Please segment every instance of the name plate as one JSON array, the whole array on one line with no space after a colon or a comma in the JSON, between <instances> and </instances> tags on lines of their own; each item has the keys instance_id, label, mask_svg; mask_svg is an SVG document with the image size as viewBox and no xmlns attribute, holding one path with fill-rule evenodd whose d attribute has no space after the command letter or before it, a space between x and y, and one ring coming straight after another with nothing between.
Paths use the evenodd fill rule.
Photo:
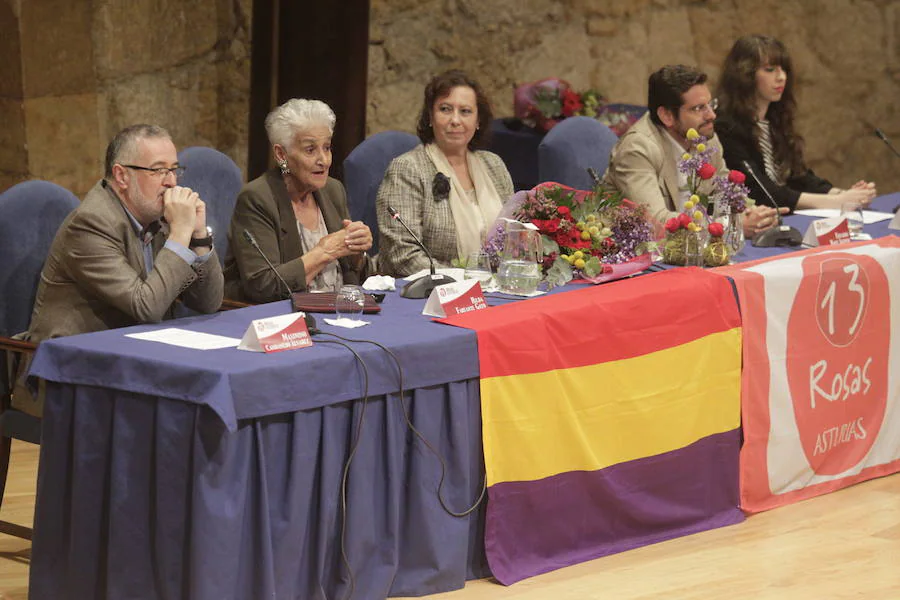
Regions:
<instances>
[{"instance_id":1,"label":"name plate","mask_svg":"<svg viewBox=\"0 0 900 600\"><path fill-rule=\"evenodd\" d=\"M440 318L488 308L480 284L477 280L464 280L437 286L433 289L425 305L422 314Z\"/></svg>"},{"instance_id":2,"label":"name plate","mask_svg":"<svg viewBox=\"0 0 900 600\"><path fill-rule=\"evenodd\" d=\"M803 245L811 247L833 245L850 243L851 239L848 221L846 217L837 216L815 220L811 223L807 230L803 240Z\"/></svg>"},{"instance_id":3,"label":"name plate","mask_svg":"<svg viewBox=\"0 0 900 600\"><path fill-rule=\"evenodd\" d=\"M305 319L305 312L296 312L252 321L239 344L238 349L250 351L270 353L311 346L312 342Z\"/></svg>"}]
</instances>

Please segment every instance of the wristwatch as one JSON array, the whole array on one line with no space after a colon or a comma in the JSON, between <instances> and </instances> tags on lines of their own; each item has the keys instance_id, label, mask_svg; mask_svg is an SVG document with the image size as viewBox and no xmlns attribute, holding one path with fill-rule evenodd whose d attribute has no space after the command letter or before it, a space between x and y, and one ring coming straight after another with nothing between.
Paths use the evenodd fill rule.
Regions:
<instances>
[{"instance_id":1,"label":"wristwatch","mask_svg":"<svg viewBox=\"0 0 900 600\"><path fill-rule=\"evenodd\" d=\"M203 238L196 238L192 237L189 243L189 248L206 247L213 248L213 233L211 228L208 225L206 228L207 233L207 237Z\"/></svg>"}]
</instances>

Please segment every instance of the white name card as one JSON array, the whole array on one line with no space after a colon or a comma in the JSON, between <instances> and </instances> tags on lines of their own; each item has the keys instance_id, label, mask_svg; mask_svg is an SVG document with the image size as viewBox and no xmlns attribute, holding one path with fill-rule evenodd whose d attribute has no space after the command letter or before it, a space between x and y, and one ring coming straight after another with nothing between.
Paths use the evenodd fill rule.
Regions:
<instances>
[{"instance_id":1,"label":"white name card","mask_svg":"<svg viewBox=\"0 0 900 600\"><path fill-rule=\"evenodd\" d=\"M305 313L297 312L251 321L237 349L269 353L311 346L312 340L309 334L305 319Z\"/></svg>"},{"instance_id":2,"label":"white name card","mask_svg":"<svg viewBox=\"0 0 900 600\"><path fill-rule=\"evenodd\" d=\"M809 226L804 236L803 245L811 247L849 243L851 240L849 229L848 218L837 216L814 220Z\"/></svg>"},{"instance_id":3,"label":"white name card","mask_svg":"<svg viewBox=\"0 0 900 600\"><path fill-rule=\"evenodd\" d=\"M433 289L425 305L422 314L440 318L488 308L480 284L477 280L464 280L438 286Z\"/></svg>"}]
</instances>

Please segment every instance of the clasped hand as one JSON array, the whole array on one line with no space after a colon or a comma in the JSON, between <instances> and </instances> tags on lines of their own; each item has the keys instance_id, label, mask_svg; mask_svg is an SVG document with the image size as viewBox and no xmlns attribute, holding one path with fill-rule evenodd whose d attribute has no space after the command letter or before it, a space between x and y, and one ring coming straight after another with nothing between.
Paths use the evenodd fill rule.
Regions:
<instances>
[{"instance_id":1,"label":"clasped hand","mask_svg":"<svg viewBox=\"0 0 900 600\"><path fill-rule=\"evenodd\" d=\"M359 221L351 221L346 218L343 222L343 228L325 236L319 241L318 246L327 254L333 258L339 258L368 251L372 245L372 234L368 226Z\"/></svg>"},{"instance_id":2,"label":"clasped hand","mask_svg":"<svg viewBox=\"0 0 900 600\"><path fill-rule=\"evenodd\" d=\"M163 195L164 216L173 234L180 237L207 237L206 224L205 204L200 198L198 194L189 188L178 186L166 189Z\"/></svg>"},{"instance_id":3,"label":"clasped hand","mask_svg":"<svg viewBox=\"0 0 900 600\"><path fill-rule=\"evenodd\" d=\"M755 205L748 208L744 213L743 229L745 237L752 237L760 232L770 228L778 223L779 214L787 214L790 210L786 207L782 207L778 209L761 205Z\"/></svg>"}]
</instances>

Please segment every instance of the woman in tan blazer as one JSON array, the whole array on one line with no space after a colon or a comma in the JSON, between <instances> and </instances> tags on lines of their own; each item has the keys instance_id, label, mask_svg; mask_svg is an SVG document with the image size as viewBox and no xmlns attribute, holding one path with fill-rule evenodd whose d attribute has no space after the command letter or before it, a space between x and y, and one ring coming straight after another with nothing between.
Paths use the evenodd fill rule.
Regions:
<instances>
[{"instance_id":1,"label":"woman in tan blazer","mask_svg":"<svg viewBox=\"0 0 900 600\"><path fill-rule=\"evenodd\" d=\"M490 103L478 83L460 71L449 71L435 77L426 87L417 129L422 144L393 160L387 171L377 196L377 212L380 236L379 270L389 275L405 276L429 267L428 257L405 229L390 217L388 207L396 209L404 221L423 242L439 266L448 266L453 258L464 258L481 248L484 237L498 215L503 204L513 193L512 180L502 160L493 153L475 150L484 140L492 118Z\"/></svg>"}]
</instances>

